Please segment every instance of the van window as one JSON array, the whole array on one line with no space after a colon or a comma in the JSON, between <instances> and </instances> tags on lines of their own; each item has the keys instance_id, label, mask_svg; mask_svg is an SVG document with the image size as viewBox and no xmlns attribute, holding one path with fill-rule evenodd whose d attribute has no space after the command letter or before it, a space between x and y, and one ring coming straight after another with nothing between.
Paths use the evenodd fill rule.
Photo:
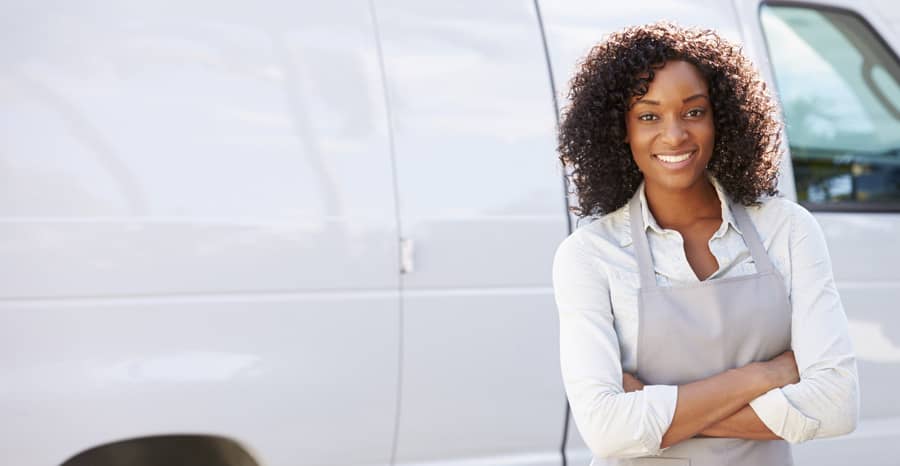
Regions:
<instances>
[{"instance_id":1,"label":"van window","mask_svg":"<svg viewBox=\"0 0 900 466\"><path fill-rule=\"evenodd\" d=\"M900 211L900 76L897 58L867 23L859 16L846 10L800 6L762 5L761 20L783 109L799 201L812 210L877 210Z\"/></svg>"}]
</instances>

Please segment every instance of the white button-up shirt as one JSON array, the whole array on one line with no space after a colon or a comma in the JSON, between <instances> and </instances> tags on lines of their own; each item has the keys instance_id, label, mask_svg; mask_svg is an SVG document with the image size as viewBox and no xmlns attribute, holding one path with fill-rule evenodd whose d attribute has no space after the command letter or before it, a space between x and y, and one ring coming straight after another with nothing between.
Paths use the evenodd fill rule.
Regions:
<instances>
[{"instance_id":1,"label":"white button-up shirt","mask_svg":"<svg viewBox=\"0 0 900 466\"><path fill-rule=\"evenodd\" d=\"M624 393L621 372L636 372L639 273L630 231L630 217L627 205L578 228L558 246L553 265L553 284L560 322L560 353L563 381L576 426L595 457L632 457L660 454L661 438L670 426L676 406L677 386L647 384L642 391ZM749 404L768 429L791 443L848 433L856 427L859 401L857 368L848 333L847 321L833 278L831 264L824 236L813 216L801 206L782 197L765 198L761 206L745 207L774 265L782 275L792 306L792 346L800 374L800 382L771 390ZM678 231L661 228L648 210L643 183L637 190L659 286L681 286L700 282L686 259L682 237ZM720 267L708 280L756 273L755 263L726 202L721 203L722 223L707 244ZM727 196L719 183L710 176L721 201Z\"/></svg>"}]
</instances>

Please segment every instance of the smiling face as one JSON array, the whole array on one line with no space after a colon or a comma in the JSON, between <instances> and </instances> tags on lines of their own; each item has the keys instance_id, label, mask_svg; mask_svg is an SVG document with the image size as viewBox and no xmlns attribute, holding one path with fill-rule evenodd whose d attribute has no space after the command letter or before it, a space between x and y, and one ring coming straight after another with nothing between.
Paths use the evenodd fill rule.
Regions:
<instances>
[{"instance_id":1,"label":"smiling face","mask_svg":"<svg viewBox=\"0 0 900 466\"><path fill-rule=\"evenodd\" d=\"M630 147L634 160L643 174L647 189L658 190L681 190L693 188L705 179L705 168L712 155L715 135L712 109L706 81L694 65L684 61L668 61L663 68L655 71L653 80L649 85L647 93L640 98L633 97L626 118L627 143Z\"/></svg>"}]
</instances>

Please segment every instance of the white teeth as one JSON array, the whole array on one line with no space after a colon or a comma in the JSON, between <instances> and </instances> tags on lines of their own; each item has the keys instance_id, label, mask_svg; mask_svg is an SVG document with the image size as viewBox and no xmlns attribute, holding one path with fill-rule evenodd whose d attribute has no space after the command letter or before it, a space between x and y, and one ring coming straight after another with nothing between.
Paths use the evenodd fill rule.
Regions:
<instances>
[{"instance_id":1,"label":"white teeth","mask_svg":"<svg viewBox=\"0 0 900 466\"><path fill-rule=\"evenodd\" d=\"M692 152L689 152L684 154L678 155L666 155L656 154L656 158L657 157L664 162L671 163L675 163L683 161L687 159L691 156Z\"/></svg>"}]
</instances>

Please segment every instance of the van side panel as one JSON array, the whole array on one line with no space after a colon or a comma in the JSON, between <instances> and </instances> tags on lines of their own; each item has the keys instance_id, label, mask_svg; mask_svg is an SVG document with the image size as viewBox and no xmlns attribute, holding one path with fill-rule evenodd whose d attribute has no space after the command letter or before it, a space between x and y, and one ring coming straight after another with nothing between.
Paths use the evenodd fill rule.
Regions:
<instances>
[{"instance_id":1,"label":"van side panel","mask_svg":"<svg viewBox=\"0 0 900 466\"><path fill-rule=\"evenodd\" d=\"M532 1L488 1L423 2L414 0L376 0L375 5L383 47L394 135L401 235L413 244L412 271L403 275L403 373L396 464L439 464L559 466L565 407L558 357L558 325L550 280L553 252L567 233L561 172L555 151L555 117L551 90L537 16Z\"/></svg>"},{"instance_id":2,"label":"van side panel","mask_svg":"<svg viewBox=\"0 0 900 466\"><path fill-rule=\"evenodd\" d=\"M399 268L395 203L385 102L372 15L367 0L233 3L150 1L97 1L73 3L40 1L0 6L4 38L0 45L0 370L0 459L19 466L58 464L76 453L103 443L148 435L207 433L233 439L264 465L389 464L394 435L399 371Z\"/></svg>"}]
</instances>

